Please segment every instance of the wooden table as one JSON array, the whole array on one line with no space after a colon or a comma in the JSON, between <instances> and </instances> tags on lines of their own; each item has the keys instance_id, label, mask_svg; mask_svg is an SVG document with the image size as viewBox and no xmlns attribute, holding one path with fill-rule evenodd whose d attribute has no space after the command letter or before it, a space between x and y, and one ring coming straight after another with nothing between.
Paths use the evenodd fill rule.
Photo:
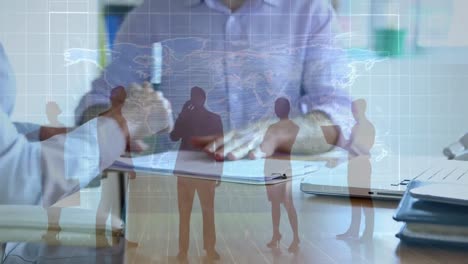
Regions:
<instances>
[{"instance_id":1,"label":"wooden table","mask_svg":"<svg viewBox=\"0 0 468 264\"><path fill-rule=\"evenodd\" d=\"M127 216L126 239L120 239L120 243L108 248L76 247L41 244L23 244L7 259L6 263L100 263L275 263L445 263L468 263L468 253L460 249L429 247L419 247L402 244L395 236L402 225L391 219L397 205L396 201L373 201L373 207L367 209L367 213L374 212L374 229L370 237L340 238L336 237L348 229L352 216L352 209L349 198L338 198L303 194L299 189L300 180L282 184L285 189L278 185L279 193L291 195L287 203L294 206L298 221L297 227L300 241L299 248L294 252L287 252L293 237L293 232L285 209L282 204L279 229L282 237L277 247L269 248L267 244L273 237L272 212L272 204L268 198L266 187L223 182L217 187L214 181L195 180L181 181L175 176L162 176L138 174L137 178L129 181L127 191ZM178 185L185 195L191 191L191 187L197 187L209 206L209 192L214 191L214 207L205 206L205 222L199 200L196 194L192 210L187 211L191 202L187 194L181 204L186 216L190 214L190 227L189 238L180 241L189 245L186 262L181 262L176 257L179 251L179 210ZM215 229L205 228L205 244L214 245L221 258L215 262L205 256L204 245L203 222L210 223L209 214L214 215ZM362 218L361 234L364 229L365 217L363 213ZM361 208L354 208L356 212L362 213ZM215 241L210 230L215 232Z\"/></svg>"},{"instance_id":2,"label":"wooden table","mask_svg":"<svg viewBox=\"0 0 468 264\"><path fill-rule=\"evenodd\" d=\"M268 248L267 244L272 238L273 233L272 220L272 205L268 200L265 186L244 185L224 182L215 190L214 205L214 212L216 232L216 249L220 256L218 263L468 263L468 254L461 250L432 247L418 247L401 244L395 236L402 224L393 221L392 216L397 205L396 201L375 201L370 209L374 214L374 230L371 236L339 239L337 235L344 233L350 225L352 208L349 199L308 195L299 191L300 180L294 180L288 188L292 190L292 201L297 213L300 242L298 251L294 253L287 252L294 235L285 208L281 205L280 230L282 237L278 248ZM179 238L178 181L176 176L152 176L138 175L137 179L130 181L127 200L127 239L138 242L138 247L127 247L125 255L126 263L177 263L177 256L179 249ZM188 258L189 263L201 263L209 260L205 255L203 237L203 215L199 200L195 198L191 218ZM208 181L200 180L193 180L192 184L213 184ZM363 226L366 216L362 215ZM210 190L210 186L200 191Z\"/></svg>"}]
</instances>

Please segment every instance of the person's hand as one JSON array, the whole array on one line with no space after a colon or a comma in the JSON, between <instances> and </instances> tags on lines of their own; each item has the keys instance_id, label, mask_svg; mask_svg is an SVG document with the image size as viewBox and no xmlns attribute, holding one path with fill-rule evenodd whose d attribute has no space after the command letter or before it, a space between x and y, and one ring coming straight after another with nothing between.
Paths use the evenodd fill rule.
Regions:
<instances>
[{"instance_id":1,"label":"person's hand","mask_svg":"<svg viewBox=\"0 0 468 264\"><path fill-rule=\"evenodd\" d=\"M290 132L289 126L292 122L284 121L280 121L273 126L273 121L262 121L241 130L234 130L223 136L219 135L192 138L192 144L196 147L200 148L211 155L217 160L236 160L248 157L252 159L264 158L272 155L277 151L291 151L287 145L293 136Z\"/></svg>"},{"instance_id":2,"label":"person's hand","mask_svg":"<svg viewBox=\"0 0 468 264\"><path fill-rule=\"evenodd\" d=\"M326 159L326 164L324 165L328 168L332 169L337 167L343 163L347 162L349 160L346 158L328 158L330 159Z\"/></svg>"},{"instance_id":3,"label":"person's hand","mask_svg":"<svg viewBox=\"0 0 468 264\"><path fill-rule=\"evenodd\" d=\"M50 127L42 126L40 129L39 135L39 139L40 141L44 141L53 137L57 135L64 134L66 134L72 128L62 128Z\"/></svg>"},{"instance_id":4,"label":"person's hand","mask_svg":"<svg viewBox=\"0 0 468 264\"><path fill-rule=\"evenodd\" d=\"M145 82L142 86L135 84L131 85L128 90L128 95L122 108L122 114L127 123L130 137L132 141L138 141L146 137L159 133L169 132L173 129L174 123L172 113L171 105L162 92L153 90L151 84Z\"/></svg>"},{"instance_id":5,"label":"person's hand","mask_svg":"<svg viewBox=\"0 0 468 264\"><path fill-rule=\"evenodd\" d=\"M182 113L183 112L189 111L193 109L193 105L191 101L187 101L184 105L182 109L183 109Z\"/></svg>"},{"instance_id":6,"label":"person's hand","mask_svg":"<svg viewBox=\"0 0 468 264\"><path fill-rule=\"evenodd\" d=\"M182 108L182 111L179 113L178 118L180 120L184 120L190 116L190 112L194 109L192 104L191 101L187 101ZM186 122L184 121L179 121L182 122Z\"/></svg>"},{"instance_id":7,"label":"person's hand","mask_svg":"<svg viewBox=\"0 0 468 264\"><path fill-rule=\"evenodd\" d=\"M114 119L119 126L125 138L127 146L127 150L133 150L133 148L139 147L138 143L132 143L137 146L131 146L132 142L130 138L127 122L122 114L122 109L125 103L127 96L127 94L124 88L120 86L113 89L111 93L111 105L110 109L100 115L105 117ZM128 174L129 179L136 179L136 172L130 171Z\"/></svg>"},{"instance_id":8,"label":"person's hand","mask_svg":"<svg viewBox=\"0 0 468 264\"><path fill-rule=\"evenodd\" d=\"M124 87L119 86L113 89L111 93L111 107L106 111L99 115L104 117L111 118L115 120L119 126L123 134L126 139L127 145L129 141L129 133L127 123L125 119L122 115L122 108L125 102L127 95Z\"/></svg>"},{"instance_id":9,"label":"person's hand","mask_svg":"<svg viewBox=\"0 0 468 264\"><path fill-rule=\"evenodd\" d=\"M134 152L140 152L145 150L148 146L141 140L145 137L154 134L172 130L173 124L172 113L170 103L163 96L161 92L154 92L150 84L145 83L143 87L136 85L132 85L128 95L123 87L114 88L111 93L111 105L110 109L100 115L115 119L119 125L127 140L127 151Z\"/></svg>"}]
</instances>

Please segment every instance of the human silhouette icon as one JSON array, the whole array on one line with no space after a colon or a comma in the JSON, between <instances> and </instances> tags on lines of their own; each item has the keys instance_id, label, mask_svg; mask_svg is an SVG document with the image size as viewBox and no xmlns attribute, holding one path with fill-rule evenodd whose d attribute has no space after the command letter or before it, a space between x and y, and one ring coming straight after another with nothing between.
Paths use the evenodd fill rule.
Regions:
<instances>
[{"instance_id":1,"label":"human silhouette icon","mask_svg":"<svg viewBox=\"0 0 468 264\"><path fill-rule=\"evenodd\" d=\"M264 172L266 176L280 173L288 177L292 177L292 168L289 161L285 167L284 163L278 163L277 158L281 155L281 159L290 161L291 152L297 136L299 132L299 126L289 119L290 107L290 103L288 99L281 97L275 101L275 113L279 121L269 126L265 134L261 147L263 152L270 148L269 142L273 142L270 138L278 135L275 131L281 126L289 126L289 132L293 135L292 140L288 141L284 147L284 151L277 153L271 157L266 158L264 168ZM289 180L284 182L271 185L266 185L268 199L271 203L272 211L272 219L273 233L271 241L266 245L270 248L274 249L279 247L279 243L282 237L279 229L281 214L281 205L282 203L287 212L290 224L293 234L293 239L288 249L289 253L296 253L299 248L300 239L299 238L297 213L293 203L292 190L292 182Z\"/></svg>"},{"instance_id":2,"label":"human silhouette icon","mask_svg":"<svg viewBox=\"0 0 468 264\"><path fill-rule=\"evenodd\" d=\"M348 187L351 188L354 186L364 186L369 193L371 190L371 177L372 173L371 156L370 152L375 142L375 128L366 116L367 104L363 98L352 102L352 113L355 120L355 125L353 126L349 140L344 140L344 147L348 152ZM338 239L359 238L361 221L361 211L363 211L365 218L365 227L361 239L367 239L372 238L374 230L374 216L373 203L371 199L351 198L352 212L350 226L346 232L337 236Z\"/></svg>"},{"instance_id":3,"label":"human silhouette icon","mask_svg":"<svg viewBox=\"0 0 468 264\"><path fill-rule=\"evenodd\" d=\"M59 244L58 237L61 230L59 223L61 215L62 208L58 207L51 207L47 209L48 224L47 233L42 236L44 240L52 244ZM64 127L64 124L59 121L59 116L63 113L60 107L55 101L51 101L46 104L45 109L47 119L48 123L47 125L53 127ZM64 159L64 156L59 158Z\"/></svg>"},{"instance_id":4,"label":"human silhouette icon","mask_svg":"<svg viewBox=\"0 0 468 264\"><path fill-rule=\"evenodd\" d=\"M46 104L46 114L49 125L53 127L64 127L64 124L59 121L59 117L62 113L62 111L59 105L55 102L51 101Z\"/></svg>"},{"instance_id":5,"label":"human silhouette icon","mask_svg":"<svg viewBox=\"0 0 468 264\"><path fill-rule=\"evenodd\" d=\"M215 191L218 181L197 179L179 176L177 180L178 203L179 215L179 252L177 258L182 261L187 259L187 254L189 247L190 220L195 193L197 193L201 205L203 222L203 230L204 248L209 259L219 259L220 257L215 248L216 240L214 212L214 203ZM184 105L182 110L175 122L174 129L170 135L172 141L181 141L175 167L175 171L184 167L185 159L187 151L200 151L191 144L192 137L207 136L223 133L223 126L220 116L210 111L205 107L206 99L205 91L199 87L193 87L191 90L191 97ZM221 176L223 169L222 162L217 162L213 158L210 170L210 174Z\"/></svg>"}]
</instances>

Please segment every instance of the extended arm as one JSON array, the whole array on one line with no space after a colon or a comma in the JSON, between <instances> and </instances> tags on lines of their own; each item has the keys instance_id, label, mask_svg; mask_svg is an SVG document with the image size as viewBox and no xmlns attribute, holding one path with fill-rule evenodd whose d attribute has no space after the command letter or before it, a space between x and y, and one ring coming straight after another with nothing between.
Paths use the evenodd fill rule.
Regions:
<instances>
[{"instance_id":1,"label":"extended arm","mask_svg":"<svg viewBox=\"0 0 468 264\"><path fill-rule=\"evenodd\" d=\"M345 52L335 45L336 32L333 31L334 15L330 5L325 4L318 4L310 16L311 21L307 21L312 25L307 41L306 47L301 47L304 51L302 78L301 86L297 88L301 96L298 104L291 106L301 109L302 115L293 117L293 121L299 126L299 133L291 150L284 149L285 143L291 140L292 135L285 122L283 126L280 122L274 131L275 135L270 142L264 142L271 146L267 152L261 154L268 156L274 153L274 150L291 152L295 154L318 154L328 151L335 145L341 145L339 133L332 132L327 137L332 139L329 144L325 139L321 127L335 125L340 126L345 136L349 133L351 108L351 101L346 90L348 83L348 74L349 70ZM199 138L195 142L197 146L212 154L218 159L240 159L248 155L252 158L259 158L259 146L262 142L267 128L276 120L272 119L253 124L244 129L231 131L222 137L216 136Z\"/></svg>"},{"instance_id":2,"label":"extended arm","mask_svg":"<svg viewBox=\"0 0 468 264\"><path fill-rule=\"evenodd\" d=\"M4 112L0 112L0 120L3 130L0 139L0 164L3 169L1 177L3 189L0 193L0 204L40 204L47 206L54 204L57 200L87 185L102 170L111 165L114 160L123 152L125 145L125 137L117 122L111 118L103 117L89 122L66 135L59 135L43 142L30 142L22 135L18 133Z\"/></svg>"}]
</instances>

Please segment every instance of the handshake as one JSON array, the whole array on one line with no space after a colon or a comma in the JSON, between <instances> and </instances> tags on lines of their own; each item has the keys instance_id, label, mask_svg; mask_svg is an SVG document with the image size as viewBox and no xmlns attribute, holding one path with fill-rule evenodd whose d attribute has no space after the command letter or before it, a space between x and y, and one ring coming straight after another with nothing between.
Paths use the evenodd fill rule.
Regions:
<instances>
[{"instance_id":1,"label":"handshake","mask_svg":"<svg viewBox=\"0 0 468 264\"><path fill-rule=\"evenodd\" d=\"M162 92L153 90L151 83L145 82L142 86L137 84L133 84L126 90L122 87L113 88L111 95L111 105L110 109L100 115L115 119L126 137L129 144L129 150L134 151L141 151L145 149L145 145L142 140L146 137L156 134L164 133L168 133L172 131L174 124L170 102L165 98Z\"/></svg>"}]
</instances>

